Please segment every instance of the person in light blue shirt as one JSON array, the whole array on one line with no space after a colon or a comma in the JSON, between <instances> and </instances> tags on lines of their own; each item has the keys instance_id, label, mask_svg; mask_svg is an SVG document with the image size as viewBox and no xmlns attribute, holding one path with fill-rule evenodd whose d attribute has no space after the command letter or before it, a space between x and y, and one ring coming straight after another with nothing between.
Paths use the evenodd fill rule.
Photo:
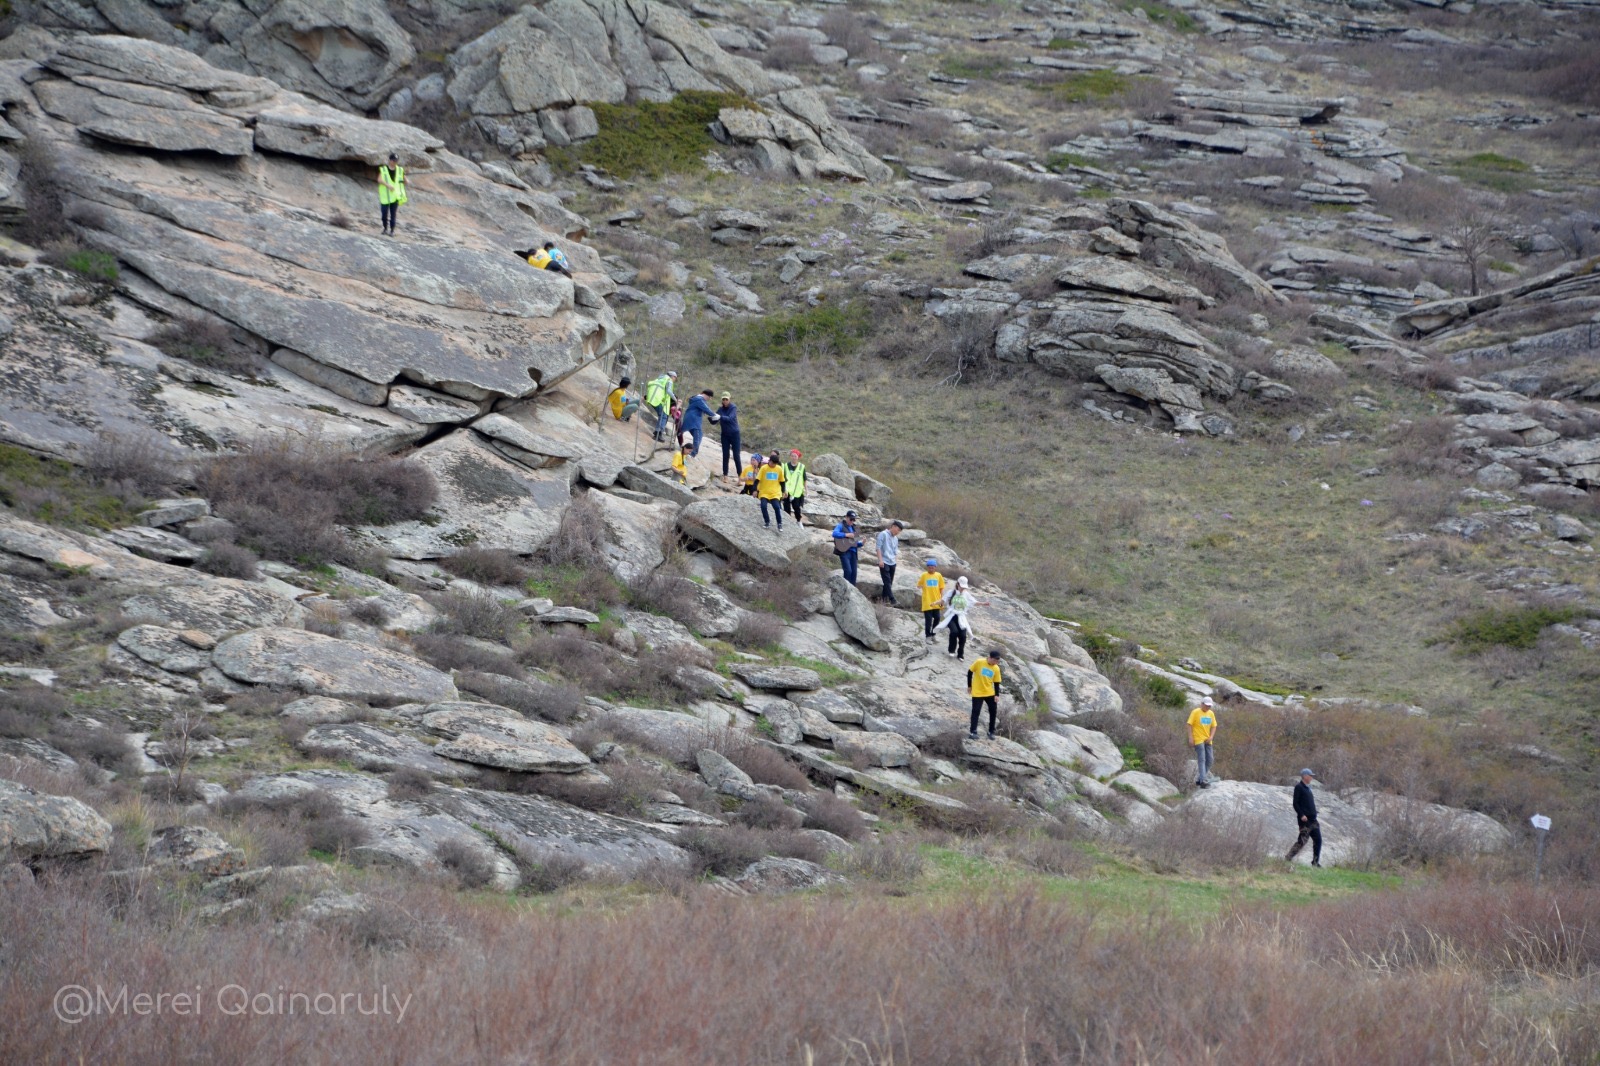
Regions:
<instances>
[{"instance_id":1,"label":"person in light blue shirt","mask_svg":"<svg viewBox=\"0 0 1600 1066\"><path fill-rule=\"evenodd\" d=\"M904 528L900 521L891 521L888 526L876 536L875 541L882 584L882 593L880 600L893 606L897 605L893 591L893 583L897 567L899 546L899 537Z\"/></svg>"}]
</instances>

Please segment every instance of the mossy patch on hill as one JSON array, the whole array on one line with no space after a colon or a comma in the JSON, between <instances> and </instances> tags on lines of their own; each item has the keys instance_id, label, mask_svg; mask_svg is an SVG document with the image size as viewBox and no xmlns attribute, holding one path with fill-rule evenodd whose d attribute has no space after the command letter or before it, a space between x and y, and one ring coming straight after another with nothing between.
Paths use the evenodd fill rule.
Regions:
<instances>
[{"instance_id":1,"label":"mossy patch on hill","mask_svg":"<svg viewBox=\"0 0 1600 1066\"><path fill-rule=\"evenodd\" d=\"M547 155L553 164L570 171L585 163L601 167L614 176L628 178L640 176L656 178L668 173L690 173L704 169L703 155L719 147L707 128L723 108L761 109L750 100L733 93L691 90L682 92L666 103L647 101L620 104L592 103L600 133L590 140L568 148L552 148Z\"/></svg>"},{"instance_id":2,"label":"mossy patch on hill","mask_svg":"<svg viewBox=\"0 0 1600 1066\"><path fill-rule=\"evenodd\" d=\"M795 361L803 355L830 356L855 351L872 332L873 324L865 304L827 304L791 313L733 323L723 327L705 348L706 357L715 362L735 365L772 360Z\"/></svg>"},{"instance_id":3,"label":"mossy patch on hill","mask_svg":"<svg viewBox=\"0 0 1600 1066\"><path fill-rule=\"evenodd\" d=\"M1134 86L1148 79L1120 74L1112 70L1075 71L1061 78L1042 82L1032 83L1032 87L1059 102L1075 104L1107 99L1125 93Z\"/></svg>"},{"instance_id":4,"label":"mossy patch on hill","mask_svg":"<svg viewBox=\"0 0 1600 1066\"><path fill-rule=\"evenodd\" d=\"M1524 649L1535 647L1545 627L1572 621L1581 613L1576 607L1560 605L1533 605L1519 608L1486 610L1460 620L1452 627L1450 639L1469 651L1480 651L1497 646Z\"/></svg>"},{"instance_id":5,"label":"mossy patch on hill","mask_svg":"<svg viewBox=\"0 0 1600 1066\"><path fill-rule=\"evenodd\" d=\"M1143 11L1151 22L1183 33L1196 33L1201 29L1199 22L1192 16L1185 12L1151 0L1132 0L1121 5L1122 9L1131 13L1136 10Z\"/></svg>"},{"instance_id":6,"label":"mossy patch on hill","mask_svg":"<svg viewBox=\"0 0 1600 1066\"><path fill-rule=\"evenodd\" d=\"M0 445L0 503L42 523L79 528L112 529L127 525L133 520L133 512L125 498L92 483L73 465L62 460L42 459L14 446Z\"/></svg>"}]
</instances>

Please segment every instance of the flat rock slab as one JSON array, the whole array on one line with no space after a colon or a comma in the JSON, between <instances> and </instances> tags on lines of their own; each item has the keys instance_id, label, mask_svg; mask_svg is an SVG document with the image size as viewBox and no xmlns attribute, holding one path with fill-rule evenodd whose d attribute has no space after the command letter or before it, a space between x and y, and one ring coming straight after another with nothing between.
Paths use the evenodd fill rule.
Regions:
<instances>
[{"instance_id":1,"label":"flat rock slab","mask_svg":"<svg viewBox=\"0 0 1600 1066\"><path fill-rule=\"evenodd\" d=\"M522 772L575 772L591 766L590 759L548 724L527 720L509 710L488 705L456 704L424 713L421 720L424 730L447 739L434 750L437 755L475 764Z\"/></svg>"},{"instance_id":2,"label":"flat rock slab","mask_svg":"<svg viewBox=\"0 0 1600 1066\"><path fill-rule=\"evenodd\" d=\"M963 756L967 761L999 774L1018 776L1033 776L1043 771L1043 764L1038 755L1017 743L1002 737L973 739L969 737L962 740Z\"/></svg>"},{"instance_id":3,"label":"flat rock slab","mask_svg":"<svg viewBox=\"0 0 1600 1066\"><path fill-rule=\"evenodd\" d=\"M449 676L414 658L386 649L299 630L280 628L264 628L235 636L221 643L213 652L213 662L221 672L237 681L292 689L310 694L360 700L379 705L454 700L459 695Z\"/></svg>"},{"instance_id":4,"label":"flat rock slab","mask_svg":"<svg viewBox=\"0 0 1600 1066\"><path fill-rule=\"evenodd\" d=\"M890 732L840 731L834 738L833 745L836 752L850 760L863 760L868 766L897 767L910 765L919 752L917 746L908 739L896 733Z\"/></svg>"},{"instance_id":5,"label":"flat rock slab","mask_svg":"<svg viewBox=\"0 0 1600 1066\"><path fill-rule=\"evenodd\" d=\"M469 789L451 790L442 799L457 818L469 825L492 831L513 846L524 846L536 852L580 859L594 872L609 872L626 876L657 865L673 868L688 867L688 854L639 823L612 816L585 811L544 797Z\"/></svg>"},{"instance_id":6,"label":"flat rock slab","mask_svg":"<svg viewBox=\"0 0 1600 1066\"><path fill-rule=\"evenodd\" d=\"M0 852L15 858L44 858L105 851L111 843L112 831L110 824L89 806L73 798L46 794L8 780L0 779Z\"/></svg>"},{"instance_id":7,"label":"flat rock slab","mask_svg":"<svg viewBox=\"0 0 1600 1066\"><path fill-rule=\"evenodd\" d=\"M688 537L726 559L746 561L774 569L784 569L803 558L813 545L813 539L805 529L790 520L780 529L763 527L757 500L742 496L727 496L697 501L685 507L677 517L678 529Z\"/></svg>"},{"instance_id":8,"label":"flat rock slab","mask_svg":"<svg viewBox=\"0 0 1600 1066\"><path fill-rule=\"evenodd\" d=\"M1027 736L1028 742L1044 760L1069 766L1082 773L1095 778L1107 777L1121 772L1124 766L1124 758L1118 747L1106 734L1061 722L1046 730L1033 732Z\"/></svg>"},{"instance_id":9,"label":"flat rock slab","mask_svg":"<svg viewBox=\"0 0 1600 1066\"><path fill-rule=\"evenodd\" d=\"M1190 300L1209 306L1213 301L1198 290L1186 283L1166 278L1124 259L1103 255L1074 261L1065 265L1056 275L1057 283L1069 288L1085 289L1163 302Z\"/></svg>"},{"instance_id":10,"label":"flat rock slab","mask_svg":"<svg viewBox=\"0 0 1600 1066\"><path fill-rule=\"evenodd\" d=\"M123 631L117 638L118 645L147 663L162 670L178 673L195 673L211 663L210 653L196 648L182 637L179 632L159 626L141 625Z\"/></svg>"},{"instance_id":11,"label":"flat rock slab","mask_svg":"<svg viewBox=\"0 0 1600 1066\"><path fill-rule=\"evenodd\" d=\"M178 498L158 500L149 508L137 514L136 519L142 525L152 527L163 527L172 526L210 515L209 502L202 498Z\"/></svg>"},{"instance_id":12,"label":"flat rock slab","mask_svg":"<svg viewBox=\"0 0 1600 1066\"><path fill-rule=\"evenodd\" d=\"M759 690L780 692L817 690L822 687L821 676L814 671L805 668L773 665L764 663L735 663L730 668L732 673L751 687Z\"/></svg>"},{"instance_id":13,"label":"flat rock slab","mask_svg":"<svg viewBox=\"0 0 1600 1066\"><path fill-rule=\"evenodd\" d=\"M847 696L834 690L825 689L812 692L797 693L792 701L803 710L815 712L819 714L831 723L844 724L861 724L865 713L862 707Z\"/></svg>"},{"instance_id":14,"label":"flat rock slab","mask_svg":"<svg viewBox=\"0 0 1600 1066\"><path fill-rule=\"evenodd\" d=\"M1180 795L1180 790L1167 779L1140 771L1126 771L1111 780L1110 785L1131 792L1142 800L1159 808L1165 800Z\"/></svg>"},{"instance_id":15,"label":"flat rock slab","mask_svg":"<svg viewBox=\"0 0 1600 1066\"><path fill-rule=\"evenodd\" d=\"M733 883L748 892L767 894L777 894L847 885L849 880L839 873L806 860L774 856L768 856L750 865Z\"/></svg>"},{"instance_id":16,"label":"flat rock slab","mask_svg":"<svg viewBox=\"0 0 1600 1066\"><path fill-rule=\"evenodd\" d=\"M405 768L419 770L436 778L451 779L473 779L480 774L475 768L439 756L428 746L415 738L363 723L321 724L309 730L295 746L309 754L347 761L361 769L383 773Z\"/></svg>"},{"instance_id":17,"label":"flat rock slab","mask_svg":"<svg viewBox=\"0 0 1600 1066\"><path fill-rule=\"evenodd\" d=\"M215 578L200 584L171 585L134 596L121 604L122 613L130 619L174 628L195 629L211 633L222 633L297 623L303 616L303 610L294 602L261 585L225 578Z\"/></svg>"},{"instance_id":18,"label":"flat rock slab","mask_svg":"<svg viewBox=\"0 0 1600 1066\"><path fill-rule=\"evenodd\" d=\"M281 717L295 719L310 725L317 725L343 722L355 715L357 709L355 705L341 700L319 696L309 696L291 702L282 707L279 712Z\"/></svg>"}]
</instances>

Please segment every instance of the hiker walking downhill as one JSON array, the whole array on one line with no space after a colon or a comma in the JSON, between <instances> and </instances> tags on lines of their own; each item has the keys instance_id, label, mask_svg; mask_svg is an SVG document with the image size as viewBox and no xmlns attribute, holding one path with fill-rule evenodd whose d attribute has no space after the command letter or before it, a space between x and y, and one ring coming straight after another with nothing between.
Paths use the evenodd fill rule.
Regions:
<instances>
[{"instance_id":1,"label":"hiker walking downhill","mask_svg":"<svg viewBox=\"0 0 1600 1066\"><path fill-rule=\"evenodd\" d=\"M968 587L968 579L961 575L949 589L943 602L948 612L935 628L935 632L948 627L949 637L948 654L957 659L964 657L966 643L972 629L967 617L968 608L975 605L987 606L989 601L975 601Z\"/></svg>"},{"instance_id":2,"label":"hiker walking downhill","mask_svg":"<svg viewBox=\"0 0 1600 1066\"><path fill-rule=\"evenodd\" d=\"M972 701L968 739L978 739L978 728L981 709L987 704L989 721L987 738L994 739L996 731L997 703L998 689L1003 680L1000 668L998 650L990 650L970 665L967 672L967 682Z\"/></svg>"},{"instance_id":3,"label":"hiker walking downhill","mask_svg":"<svg viewBox=\"0 0 1600 1066\"><path fill-rule=\"evenodd\" d=\"M692 447L689 451L690 456L698 456L704 432L703 420L706 415L715 417L710 404L713 393L709 388L691 398L683 413L680 434L687 433L692 436Z\"/></svg>"},{"instance_id":4,"label":"hiker walking downhill","mask_svg":"<svg viewBox=\"0 0 1600 1066\"><path fill-rule=\"evenodd\" d=\"M1300 770L1300 781L1294 786L1292 803L1297 820L1298 839L1285 855L1285 861L1292 861L1309 839L1312 843L1313 851L1311 865L1320 868L1320 854L1322 842L1317 809L1311 786L1315 774L1310 768Z\"/></svg>"},{"instance_id":5,"label":"hiker walking downhill","mask_svg":"<svg viewBox=\"0 0 1600 1066\"><path fill-rule=\"evenodd\" d=\"M878 533L875 542L882 585L881 601L893 606L897 605L893 591L893 584L898 562L899 538L904 526L898 521L891 521L886 528Z\"/></svg>"},{"instance_id":6,"label":"hiker walking downhill","mask_svg":"<svg viewBox=\"0 0 1600 1066\"><path fill-rule=\"evenodd\" d=\"M386 165L379 165L378 175L380 211L384 235L394 235L397 227L397 211L399 206L407 202L405 167L400 166L396 153L390 153Z\"/></svg>"},{"instance_id":7,"label":"hiker walking downhill","mask_svg":"<svg viewBox=\"0 0 1600 1066\"><path fill-rule=\"evenodd\" d=\"M630 421L640 404L638 396L630 395L627 391L632 382L630 377L622 376L607 397L607 404L613 419L620 421Z\"/></svg>"},{"instance_id":8,"label":"hiker walking downhill","mask_svg":"<svg viewBox=\"0 0 1600 1066\"><path fill-rule=\"evenodd\" d=\"M778 531L783 529L783 510L782 506L784 479L782 466L777 462L777 455L775 451L766 457L756 474L757 492L764 526L770 529L775 518ZM769 506L771 510L771 518L768 512Z\"/></svg>"},{"instance_id":9,"label":"hiker walking downhill","mask_svg":"<svg viewBox=\"0 0 1600 1066\"><path fill-rule=\"evenodd\" d=\"M857 513L853 510L848 510L832 532L833 551L840 561L843 576L853 587L857 584L858 556L862 541L856 529Z\"/></svg>"},{"instance_id":10,"label":"hiker walking downhill","mask_svg":"<svg viewBox=\"0 0 1600 1066\"><path fill-rule=\"evenodd\" d=\"M729 478L730 457L733 464L736 476L743 479L744 467L742 459L740 431L737 408L728 392L723 392L720 397L719 406L710 416L711 421L719 425L722 450L722 476L725 480Z\"/></svg>"},{"instance_id":11,"label":"hiker walking downhill","mask_svg":"<svg viewBox=\"0 0 1600 1066\"><path fill-rule=\"evenodd\" d=\"M924 617L926 641L931 642L935 639L935 629L942 613L943 599L946 585L943 575L936 570L937 558L926 558L925 563L925 573L919 577L919 587L921 599L921 609Z\"/></svg>"},{"instance_id":12,"label":"hiker walking downhill","mask_svg":"<svg viewBox=\"0 0 1600 1066\"><path fill-rule=\"evenodd\" d=\"M654 440L661 442L670 423L670 415L675 399L675 384L678 372L670 370L659 377L648 382L645 393L645 405L655 414L656 424L653 433Z\"/></svg>"},{"instance_id":13,"label":"hiker walking downhill","mask_svg":"<svg viewBox=\"0 0 1600 1066\"><path fill-rule=\"evenodd\" d=\"M791 449L788 462L784 464L786 483L785 491L786 495L785 507L799 525L804 526L803 511L805 501L806 479L807 468L801 460L802 454L798 449Z\"/></svg>"},{"instance_id":14,"label":"hiker walking downhill","mask_svg":"<svg viewBox=\"0 0 1600 1066\"><path fill-rule=\"evenodd\" d=\"M1210 771L1213 759L1213 741L1218 726L1213 699L1208 696L1202 699L1201 704L1193 709L1187 719L1191 742L1195 750L1197 765L1196 786L1203 788L1210 787Z\"/></svg>"}]
</instances>

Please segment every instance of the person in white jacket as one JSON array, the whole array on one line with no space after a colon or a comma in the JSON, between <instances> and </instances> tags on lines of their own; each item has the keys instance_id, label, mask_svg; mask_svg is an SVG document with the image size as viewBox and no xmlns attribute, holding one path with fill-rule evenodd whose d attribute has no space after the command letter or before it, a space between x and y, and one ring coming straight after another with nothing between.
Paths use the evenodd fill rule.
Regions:
<instances>
[{"instance_id":1,"label":"person in white jacket","mask_svg":"<svg viewBox=\"0 0 1600 1066\"><path fill-rule=\"evenodd\" d=\"M972 630L966 614L971 606L988 606L990 601L975 601L966 577L962 576L949 588L944 597L945 617L935 628L935 632L948 627L949 635L947 652L953 657L960 659L964 657L966 642Z\"/></svg>"}]
</instances>

